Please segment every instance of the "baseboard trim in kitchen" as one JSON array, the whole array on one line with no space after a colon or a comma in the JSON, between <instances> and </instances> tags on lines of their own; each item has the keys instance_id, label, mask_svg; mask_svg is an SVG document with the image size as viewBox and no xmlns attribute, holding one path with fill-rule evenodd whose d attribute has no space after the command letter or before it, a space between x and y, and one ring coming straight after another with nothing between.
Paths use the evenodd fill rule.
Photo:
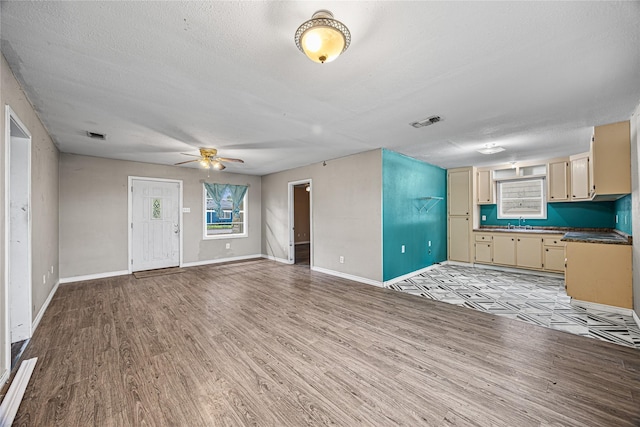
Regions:
<instances>
[{"instance_id":1,"label":"baseboard trim in kitchen","mask_svg":"<svg viewBox=\"0 0 640 427\"><path fill-rule=\"evenodd\" d=\"M383 287L387 287L392 284L405 280L420 274L424 272L432 269L436 267L442 263L435 263L431 265L420 269L389 280L383 282Z\"/></svg>"},{"instance_id":2,"label":"baseboard trim in kitchen","mask_svg":"<svg viewBox=\"0 0 640 427\"><path fill-rule=\"evenodd\" d=\"M570 304L573 306L577 306L589 309L597 310L605 312L613 313L628 316L634 316L634 320L638 323L638 318L634 311L630 309L619 307L596 303L578 300L572 298Z\"/></svg>"},{"instance_id":3,"label":"baseboard trim in kitchen","mask_svg":"<svg viewBox=\"0 0 640 427\"><path fill-rule=\"evenodd\" d=\"M525 274L529 274L538 276L556 278L563 278L565 274L561 273L548 272L542 271L525 269L493 265L475 263L470 266L478 268L501 271L511 273Z\"/></svg>"}]
</instances>

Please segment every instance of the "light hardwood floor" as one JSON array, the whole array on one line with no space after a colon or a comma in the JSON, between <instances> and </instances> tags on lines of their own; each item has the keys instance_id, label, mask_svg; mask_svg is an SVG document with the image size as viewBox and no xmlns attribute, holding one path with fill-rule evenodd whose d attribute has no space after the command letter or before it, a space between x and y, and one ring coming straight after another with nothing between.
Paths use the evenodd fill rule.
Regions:
<instances>
[{"instance_id":1,"label":"light hardwood floor","mask_svg":"<svg viewBox=\"0 0 640 427\"><path fill-rule=\"evenodd\" d=\"M309 425L371 425L619 426L640 424L640 351L443 303L312 272L307 267L287 266L266 259L226 265L188 268L185 273L141 279L128 276L61 285L23 356L39 358L14 425L52 426L153 425L207 426L220 425L296 426Z\"/></svg>"}]
</instances>

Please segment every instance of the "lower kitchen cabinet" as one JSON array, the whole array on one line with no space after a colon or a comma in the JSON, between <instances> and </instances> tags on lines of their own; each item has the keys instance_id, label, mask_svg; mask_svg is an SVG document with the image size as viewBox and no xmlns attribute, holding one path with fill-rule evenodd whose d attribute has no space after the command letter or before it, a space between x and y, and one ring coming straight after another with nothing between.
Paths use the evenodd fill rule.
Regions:
<instances>
[{"instance_id":1,"label":"lower kitchen cabinet","mask_svg":"<svg viewBox=\"0 0 640 427\"><path fill-rule=\"evenodd\" d=\"M470 262L470 233L469 216L452 217L452 215L449 219L449 243L448 247L449 251L449 260L463 262Z\"/></svg>"},{"instance_id":2,"label":"lower kitchen cabinet","mask_svg":"<svg viewBox=\"0 0 640 427\"><path fill-rule=\"evenodd\" d=\"M525 236L518 236L516 242L516 257L517 261L516 265L519 267L537 269L542 269L542 243L543 239L541 237Z\"/></svg>"},{"instance_id":3,"label":"lower kitchen cabinet","mask_svg":"<svg viewBox=\"0 0 640 427\"><path fill-rule=\"evenodd\" d=\"M587 243L583 242L568 242L566 246L566 260L565 281L568 295L577 300L590 302L631 309L633 305L632 292L632 245Z\"/></svg>"},{"instance_id":4,"label":"lower kitchen cabinet","mask_svg":"<svg viewBox=\"0 0 640 427\"><path fill-rule=\"evenodd\" d=\"M561 241L562 236L559 235L554 237L545 237L543 240L543 270L553 272L564 272L565 260L565 243Z\"/></svg>"},{"instance_id":5,"label":"lower kitchen cabinet","mask_svg":"<svg viewBox=\"0 0 640 427\"><path fill-rule=\"evenodd\" d=\"M492 263L492 246L491 242L478 242L478 240L475 244L475 261L481 263Z\"/></svg>"},{"instance_id":6,"label":"lower kitchen cabinet","mask_svg":"<svg viewBox=\"0 0 640 427\"><path fill-rule=\"evenodd\" d=\"M508 266L516 266L516 239L513 235L505 234L495 234L493 237L493 263Z\"/></svg>"}]
</instances>

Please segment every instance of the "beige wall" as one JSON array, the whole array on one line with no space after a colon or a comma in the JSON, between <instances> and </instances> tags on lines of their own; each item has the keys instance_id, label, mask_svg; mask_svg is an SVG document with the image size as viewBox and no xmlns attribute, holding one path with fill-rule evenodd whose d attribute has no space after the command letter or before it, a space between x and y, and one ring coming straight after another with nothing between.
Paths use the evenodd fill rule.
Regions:
<instances>
[{"instance_id":1,"label":"beige wall","mask_svg":"<svg viewBox=\"0 0 640 427\"><path fill-rule=\"evenodd\" d=\"M210 179L205 170L107 159L69 154L60 154L60 277L67 278L128 270L128 176L134 176L183 180L183 206L192 210L183 214L183 262L187 263L254 255L260 255L261 225L261 184L260 177L220 172L210 172ZM212 183L249 184L248 195L248 237L214 240L203 240L203 192L202 179ZM225 243L231 243L231 249L225 249Z\"/></svg>"},{"instance_id":2,"label":"beige wall","mask_svg":"<svg viewBox=\"0 0 640 427\"><path fill-rule=\"evenodd\" d=\"M636 313L640 318L640 134L638 130L640 127L640 103L636 109L630 120L631 126L631 158L632 194L632 224L633 246L633 266L632 270L633 278L633 296L634 302L633 306Z\"/></svg>"},{"instance_id":3,"label":"beige wall","mask_svg":"<svg viewBox=\"0 0 640 427\"><path fill-rule=\"evenodd\" d=\"M6 231L4 227L5 149L5 105L9 105L27 128L32 137L31 153L32 171L31 175L32 191L31 201L32 207L32 317L36 317L59 278L58 263L58 151L15 78L3 55L1 55L0 72L1 79L0 88L0 104L2 108L2 117L0 121L0 133L2 140L0 167L0 199L3 207L0 211L0 231L2 244L0 244L0 277L2 281L0 288L0 307L4 307L6 295L4 289L4 275L6 267L4 263L4 244ZM0 342L5 343L5 318L3 314L0 318ZM4 345L2 345L0 360L4 362L6 355ZM54 273L50 272L50 266L54 266ZM41 280L44 274L46 283Z\"/></svg>"},{"instance_id":4,"label":"beige wall","mask_svg":"<svg viewBox=\"0 0 640 427\"><path fill-rule=\"evenodd\" d=\"M289 238L288 221L288 182L312 178L311 202L313 222L311 226L313 266L377 281L382 281L381 209L382 157L381 150L375 150L325 162L326 166L321 163L268 175L262 177L262 205L263 227L262 250L264 254L281 259L288 259ZM344 256L345 264L339 264L339 256Z\"/></svg>"},{"instance_id":5,"label":"beige wall","mask_svg":"<svg viewBox=\"0 0 640 427\"><path fill-rule=\"evenodd\" d=\"M303 242L308 242L310 239L310 198L309 200L310 193L306 191L306 187L304 186L294 188L294 209L295 241L296 243Z\"/></svg>"}]
</instances>

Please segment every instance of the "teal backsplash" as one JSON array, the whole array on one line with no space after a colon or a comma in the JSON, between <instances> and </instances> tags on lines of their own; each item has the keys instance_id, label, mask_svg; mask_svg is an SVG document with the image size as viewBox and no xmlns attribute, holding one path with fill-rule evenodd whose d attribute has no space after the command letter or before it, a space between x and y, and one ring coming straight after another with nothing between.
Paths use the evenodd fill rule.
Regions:
<instances>
[{"instance_id":1,"label":"teal backsplash","mask_svg":"<svg viewBox=\"0 0 640 427\"><path fill-rule=\"evenodd\" d=\"M632 198L631 194L630 194L615 201L615 208L614 224L616 229L630 235L632 234ZM619 222L615 223L615 215L618 219Z\"/></svg>"},{"instance_id":2,"label":"teal backsplash","mask_svg":"<svg viewBox=\"0 0 640 427\"><path fill-rule=\"evenodd\" d=\"M527 219L524 225L539 226L573 227L588 228L615 228L615 217L617 202L608 201L606 202L583 202L547 203L547 219ZM506 223L517 224L517 220L512 219L508 220L497 219L497 205L481 205L480 214L486 216L486 221L481 221L481 225L508 225ZM630 221L630 200L629 202L629 223Z\"/></svg>"},{"instance_id":3,"label":"teal backsplash","mask_svg":"<svg viewBox=\"0 0 640 427\"><path fill-rule=\"evenodd\" d=\"M383 263L383 280L389 280L445 260L447 256L446 181L446 170L388 150L382 150L382 193ZM421 208L425 202L419 199L430 196L443 198L427 212ZM403 244L406 252L400 251ZM431 240L431 247L427 246Z\"/></svg>"}]
</instances>

